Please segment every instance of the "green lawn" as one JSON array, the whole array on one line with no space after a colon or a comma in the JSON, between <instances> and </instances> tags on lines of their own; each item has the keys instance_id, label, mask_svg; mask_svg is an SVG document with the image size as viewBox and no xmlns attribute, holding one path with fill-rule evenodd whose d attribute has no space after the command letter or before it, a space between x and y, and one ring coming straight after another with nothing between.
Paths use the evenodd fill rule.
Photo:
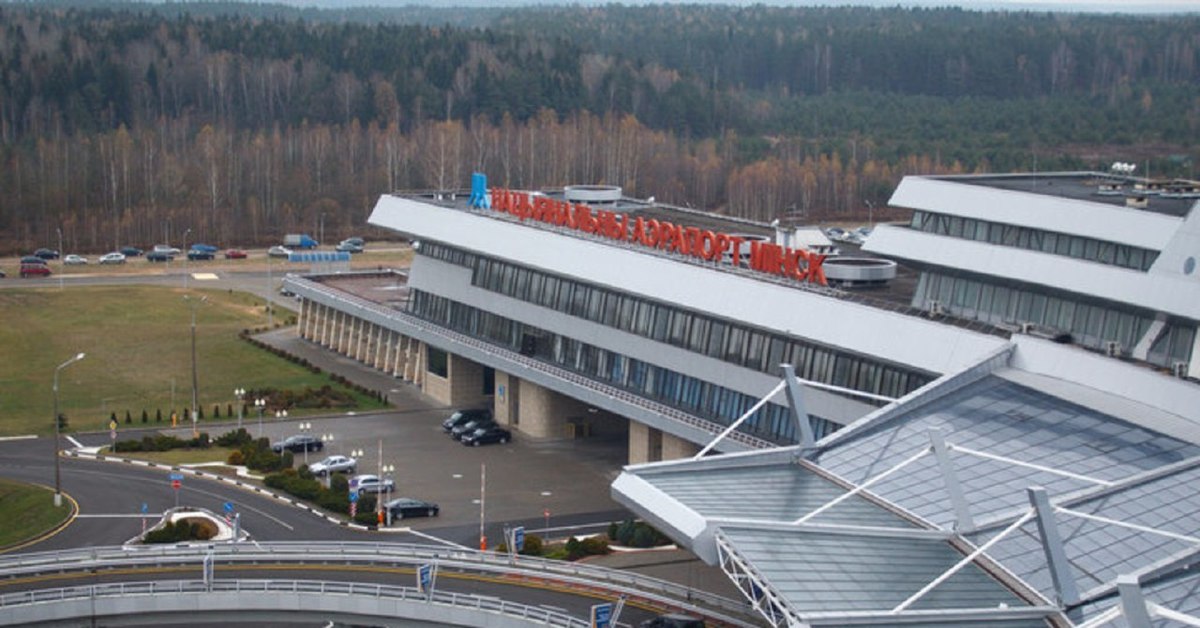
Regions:
<instances>
[{"instance_id":1,"label":"green lawn","mask_svg":"<svg viewBox=\"0 0 1200 628\"><path fill-rule=\"evenodd\" d=\"M26 540L51 529L66 519L71 511L65 499L62 507L57 508L53 507L53 491L47 488L0 479L0 521L6 522L0 528L0 548Z\"/></svg>"},{"instance_id":2,"label":"green lawn","mask_svg":"<svg viewBox=\"0 0 1200 628\"><path fill-rule=\"evenodd\" d=\"M124 428L126 410L132 415L133 427L140 427L143 408L149 415L149 425L168 425L172 408L185 417L191 398L191 306L182 289L145 286L77 287L0 290L0 346L4 359L0 360L0 435L50 433L53 428L53 377L57 366L82 351L86 358L61 370L59 378L59 408L68 420L67 432L106 429L112 412L116 412L119 423ZM191 297L207 296L208 301L196 308L196 343L199 404L206 414L201 426L212 422L213 404L220 404L222 429L207 429L216 436L233 420L225 415L230 405L236 407L235 388L303 389L331 383L326 374L318 375L257 348L238 338L239 330L267 325L262 300L244 293L216 290L190 290ZM361 408L378 408L379 403L359 396ZM162 410L163 424L155 423L156 411ZM276 320L287 320L289 313L276 313ZM304 415L289 409L289 415Z\"/></svg>"}]
</instances>

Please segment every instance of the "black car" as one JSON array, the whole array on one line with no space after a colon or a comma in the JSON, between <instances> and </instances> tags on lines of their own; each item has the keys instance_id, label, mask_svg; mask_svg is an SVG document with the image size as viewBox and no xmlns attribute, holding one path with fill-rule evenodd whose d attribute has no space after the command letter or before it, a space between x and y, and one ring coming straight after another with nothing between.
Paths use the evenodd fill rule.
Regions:
<instances>
[{"instance_id":1,"label":"black car","mask_svg":"<svg viewBox=\"0 0 1200 628\"><path fill-rule=\"evenodd\" d=\"M119 252L128 257L135 257L143 255L143 250L139 248L131 246L120 247Z\"/></svg>"},{"instance_id":2,"label":"black car","mask_svg":"<svg viewBox=\"0 0 1200 628\"><path fill-rule=\"evenodd\" d=\"M461 424L451 429L450 434L453 439L460 440L463 436L481 428L486 428L495 425L495 421L490 418L477 418Z\"/></svg>"},{"instance_id":3,"label":"black car","mask_svg":"<svg viewBox=\"0 0 1200 628\"><path fill-rule=\"evenodd\" d=\"M282 441L272 444L272 450L277 453L281 453L285 450L295 453L299 453L307 451L321 451L323 448L323 442L318 438L311 435L303 434L291 436Z\"/></svg>"},{"instance_id":4,"label":"black car","mask_svg":"<svg viewBox=\"0 0 1200 628\"><path fill-rule=\"evenodd\" d=\"M46 260L40 257L32 255L21 257L20 264L25 265L46 265Z\"/></svg>"},{"instance_id":5,"label":"black car","mask_svg":"<svg viewBox=\"0 0 1200 628\"><path fill-rule=\"evenodd\" d=\"M463 444L469 446L478 446L491 443L506 443L510 441L512 437L511 432L494 423L486 427L481 427L471 432L465 434L459 439Z\"/></svg>"},{"instance_id":6,"label":"black car","mask_svg":"<svg viewBox=\"0 0 1200 628\"><path fill-rule=\"evenodd\" d=\"M384 505L390 514L393 521L409 517L436 517L439 513L439 506L435 503L428 502L412 498L402 497L385 502Z\"/></svg>"},{"instance_id":7,"label":"black car","mask_svg":"<svg viewBox=\"0 0 1200 628\"><path fill-rule=\"evenodd\" d=\"M207 260L212 260L215 256L213 252L200 249L192 249L188 251L187 256L188 260L194 261Z\"/></svg>"},{"instance_id":8,"label":"black car","mask_svg":"<svg viewBox=\"0 0 1200 628\"><path fill-rule=\"evenodd\" d=\"M473 420L480 419L491 420L491 411L486 409L464 409L455 412L442 423L443 430L448 433L456 427Z\"/></svg>"},{"instance_id":9,"label":"black car","mask_svg":"<svg viewBox=\"0 0 1200 628\"><path fill-rule=\"evenodd\" d=\"M44 260L58 259L60 255L58 251L45 248L40 248L35 251L33 255Z\"/></svg>"},{"instance_id":10,"label":"black car","mask_svg":"<svg viewBox=\"0 0 1200 628\"><path fill-rule=\"evenodd\" d=\"M174 256L166 252L160 251L151 251L145 255L146 260L153 262L168 262L173 260Z\"/></svg>"}]
</instances>

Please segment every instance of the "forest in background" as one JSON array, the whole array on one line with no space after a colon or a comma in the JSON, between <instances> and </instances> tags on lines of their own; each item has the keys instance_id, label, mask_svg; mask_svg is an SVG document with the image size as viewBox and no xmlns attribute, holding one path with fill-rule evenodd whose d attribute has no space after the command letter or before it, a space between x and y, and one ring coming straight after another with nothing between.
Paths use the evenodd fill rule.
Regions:
<instances>
[{"instance_id":1,"label":"forest in background","mask_svg":"<svg viewBox=\"0 0 1200 628\"><path fill-rule=\"evenodd\" d=\"M1101 168L1113 160L1134 161L1155 175L1192 177L1200 125L1200 18L913 9L739 7L682 5L469 9L292 9L276 5L220 3L150 5L56 1L45 6L0 3L0 253L55 243L58 228L68 250L96 251L166 240L190 227L194 239L220 245L273 243L285 232L322 230L333 238L360 232L378 195L393 190L464 188L472 171L486 172L493 186L541 188L583 183L618 184L632 195L764 221L789 212L814 220L855 220L882 206L903 174Z\"/></svg>"}]
</instances>

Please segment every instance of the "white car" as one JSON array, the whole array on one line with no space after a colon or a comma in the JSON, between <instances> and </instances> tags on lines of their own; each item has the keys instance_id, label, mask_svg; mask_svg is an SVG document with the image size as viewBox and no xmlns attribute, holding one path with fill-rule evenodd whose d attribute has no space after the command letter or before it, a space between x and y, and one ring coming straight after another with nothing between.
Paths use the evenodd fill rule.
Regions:
<instances>
[{"instance_id":1,"label":"white car","mask_svg":"<svg viewBox=\"0 0 1200 628\"><path fill-rule=\"evenodd\" d=\"M358 461L355 458L338 455L333 455L326 458L309 466L310 473L321 476L336 472L354 473Z\"/></svg>"},{"instance_id":2,"label":"white car","mask_svg":"<svg viewBox=\"0 0 1200 628\"><path fill-rule=\"evenodd\" d=\"M376 475L358 475L351 478L349 484L350 491L357 491L361 496L370 493L391 493L394 489L394 482L391 478L382 480Z\"/></svg>"},{"instance_id":3,"label":"white car","mask_svg":"<svg viewBox=\"0 0 1200 628\"><path fill-rule=\"evenodd\" d=\"M292 252L289 248L279 245L273 246L268 250L268 257L281 257L286 258L290 256Z\"/></svg>"},{"instance_id":4,"label":"white car","mask_svg":"<svg viewBox=\"0 0 1200 628\"><path fill-rule=\"evenodd\" d=\"M117 252L111 252L104 255L99 258L99 264L124 264L126 261L126 257L124 254Z\"/></svg>"},{"instance_id":5,"label":"white car","mask_svg":"<svg viewBox=\"0 0 1200 628\"><path fill-rule=\"evenodd\" d=\"M158 244L153 247L153 252L165 253L169 255L174 256L180 255L181 251L179 248L173 247L169 245L163 244Z\"/></svg>"},{"instance_id":6,"label":"white car","mask_svg":"<svg viewBox=\"0 0 1200 628\"><path fill-rule=\"evenodd\" d=\"M69 254L63 258L63 263L67 265L84 265L88 263L87 257L80 256L75 254Z\"/></svg>"}]
</instances>

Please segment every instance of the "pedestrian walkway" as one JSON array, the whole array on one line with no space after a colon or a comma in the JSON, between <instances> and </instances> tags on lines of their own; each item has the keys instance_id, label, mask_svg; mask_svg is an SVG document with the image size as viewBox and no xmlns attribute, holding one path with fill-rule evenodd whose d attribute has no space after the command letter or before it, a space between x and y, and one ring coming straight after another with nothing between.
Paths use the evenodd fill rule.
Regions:
<instances>
[{"instance_id":1,"label":"pedestrian walkway","mask_svg":"<svg viewBox=\"0 0 1200 628\"><path fill-rule=\"evenodd\" d=\"M446 408L425 395L415 386L372 367L303 339L298 336L294 327L286 327L255 335L254 339L307 360L324 371L341 375L353 383L386 395L389 404L400 410L422 410Z\"/></svg>"}]
</instances>

